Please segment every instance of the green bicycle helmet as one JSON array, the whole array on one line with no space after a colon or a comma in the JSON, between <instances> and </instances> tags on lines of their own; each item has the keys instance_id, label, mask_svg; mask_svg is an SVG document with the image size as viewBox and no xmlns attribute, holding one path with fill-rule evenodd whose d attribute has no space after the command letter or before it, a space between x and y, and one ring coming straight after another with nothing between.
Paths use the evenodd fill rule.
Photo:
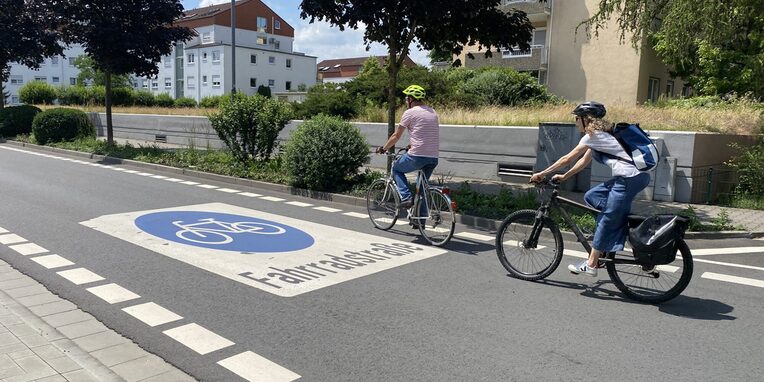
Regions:
<instances>
[{"instance_id":1,"label":"green bicycle helmet","mask_svg":"<svg viewBox=\"0 0 764 382\"><path fill-rule=\"evenodd\" d=\"M403 89L403 94L410 96L415 99L420 100L424 99L426 95L425 89L422 87L418 85L411 85L404 90Z\"/></svg>"}]
</instances>

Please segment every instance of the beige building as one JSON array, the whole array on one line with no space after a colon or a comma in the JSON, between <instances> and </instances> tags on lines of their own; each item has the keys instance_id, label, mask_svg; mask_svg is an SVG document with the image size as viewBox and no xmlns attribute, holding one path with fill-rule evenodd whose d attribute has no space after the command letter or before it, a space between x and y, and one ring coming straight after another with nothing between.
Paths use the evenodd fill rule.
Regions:
<instances>
[{"instance_id":1,"label":"beige building","mask_svg":"<svg viewBox=\"0 0 764 382\"><path fill-rule=\"evenodd\" d=\"M635 104L666 97L677 97L688 94L690 90L681 79L671 77L667 67L660 62L651 48L647 47L636 51L628 38L622 42L616 22L612 20L605 29L599 31L599 36L589 39L583 26L577 29L581 22L591 17L596 10L600 0L550 0L543 2L536 0L502 0L500 8L505 10L516 9L526 12L534 28L530 51L503 51L487 59L473 48L467 47L460 58L465 66L472 68L491 65L512 67L517 70L533 74L555 94L573 102L588 100L596 100L609 104ZM466 52L472 52L476 59L466 58Z\"/></svg>"}]
</instances>

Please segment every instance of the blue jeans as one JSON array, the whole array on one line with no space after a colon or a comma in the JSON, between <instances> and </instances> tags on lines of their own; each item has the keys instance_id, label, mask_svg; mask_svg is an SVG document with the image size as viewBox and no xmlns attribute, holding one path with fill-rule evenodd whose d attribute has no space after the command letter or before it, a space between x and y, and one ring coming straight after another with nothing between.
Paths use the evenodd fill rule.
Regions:
<instances>
[{"instance_id":1,"label":"blue jeans","mask_svg":"<svg viewBox=\"0 0 764 382\"><path fill-rule=\"evenodd\" d=\"M438 158L425 157L406 154L404 154L395 163L392 170L393 176L402 200L406 200L412 198L407 179L405 174L411 172L422 169L428 181L438 162Z\"/></svg>"},{"instance_id":2,"label":"blue jeans","mask_svg":"<svg viewBox=\"0 0 764 382\"><path fill-rule=\"evenodd\" d=\"M649 183L651 176L647 173L642 173L636 176L628 178L620 177L615 177L587 191L584 198L586 203L590 206L601 211L596 220L596 229L593 242L593 248L605 252L619 251L623 250L628 227L627 222L627 217L631 210L632 202L636 195L644 189Z\"/></svg>"}]
</instances>

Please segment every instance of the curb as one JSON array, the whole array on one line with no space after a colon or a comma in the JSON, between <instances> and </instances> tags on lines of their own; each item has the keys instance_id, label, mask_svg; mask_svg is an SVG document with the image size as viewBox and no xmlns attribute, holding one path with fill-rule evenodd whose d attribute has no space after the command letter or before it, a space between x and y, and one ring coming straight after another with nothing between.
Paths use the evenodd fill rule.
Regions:
<instances>
[{"instance_id":1,"label":"curb","mask_svg":"<svg viewBox=\"0 0 764 382\"><path fill-rule=\"evenodd\" d=\"M187 176L277 192L308 198L356 206L365 206L366 202L364 198L340 194L310 190L284 185L204 172L186 168L180 168L112 157L108 156L63 149L10 140L0 140L1 143L42 151L46 151L78 157L97 160L106 164L124 164L142 168L157 170L169 173ZM694 240L701 239L725 239L746 238L750 239L764 237L764 231L731 231L709 232L693 232L685 233L685 238ZM456 213L456 221L460 224L480 230L497 231L503 221ZM575 235L570 234L575 240Z\"/></svg>"}]
</instances>

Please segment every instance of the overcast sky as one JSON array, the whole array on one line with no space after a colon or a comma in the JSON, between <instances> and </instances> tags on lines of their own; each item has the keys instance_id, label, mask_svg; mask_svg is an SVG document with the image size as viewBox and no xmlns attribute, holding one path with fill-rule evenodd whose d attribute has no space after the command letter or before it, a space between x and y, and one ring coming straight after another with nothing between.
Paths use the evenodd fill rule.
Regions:
<instances>
[{"instance_id":1,"label":"overcast sky","mask_svg":"<svg viewBox=\"0 0 764 382\"><path fill-rule=\"evenodd\" d=\"M373 55L387 55L387 48L379 44L373 44L370 51L366 51L363 42L363 30L346 30L342 32L326 23L318 22L311 24L306 20L302 20L299 16L299 6L302 0L261 0L295 28L295 39L294 50L300 52L317 57L317 62L327 59L368 56ZM185 9L190 9L207 6L213 4L230 2L230 0L182 0ZM410 56L416 62L423 65L428 65L429 61L426 52L418 51L416 46L412 43Z\"/></svg>"}]
</instances>

